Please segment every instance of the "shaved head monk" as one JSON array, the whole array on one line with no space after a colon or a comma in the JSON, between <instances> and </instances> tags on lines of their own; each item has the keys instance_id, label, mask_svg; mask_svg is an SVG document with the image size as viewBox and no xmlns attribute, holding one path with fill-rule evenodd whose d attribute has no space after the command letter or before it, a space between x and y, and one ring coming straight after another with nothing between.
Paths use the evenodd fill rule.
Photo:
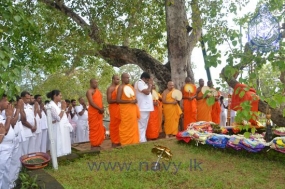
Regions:
<instances>
[{"instance_id":1,"label":"shaved head monk","mask_svg":"<svg viewBox=\"0 0 285 189\"><path fill-rule=\"evenodd\" d=\"M189 124L197 121L197 110L196 91L196 87L192 81L191 81L190 77L186 77L184 86L182 86L181 91L183 95L183 106L184 124L184 130L186 130Z\"/></svg>"},{"instance_id":2,"label":"shaved head monk","mask_svg":"<svg viewBox=\"0 0 285 189\"><path fill-rule=\"evenodd\" d=\"M100 150L100 146L104 140L105 138L105 129L103 125L103 116L104 110L102 98L102 95L98 88L97 89L98 84L97 80L91 78L90 83L90 89L86 92L86 96L88 100L89 104L88 111L89 133L89 137L91 145L91 149L94 150Z\"/></svg>"},{"instance_id":3,"label":"shaved head monk","mask_svg":"<svg viewBox=\"0 0 285 189\"><path fill-rule=\"evenodd\" d=\"M107 92L107 101L109 105L110 121L109 128L110 132L110 136L112 144L112 147L115 147L120 146L119 127L120 123L120 109L116 99L117 97L117 90L119 85L120 79L118 75L113 75L112 80L112 84L108 87Z\"/></svg>"},{"instance_id":4,"label":"shaved head monk","mask_svg":"<svg viewBox=\"0 0 285 189\"><path fill-rule=\"evenodd\" d=\"M198 86L196 94L197 106L197 121L212 121L211 113L212 111L212 106L209 106L206 101L206 99L209 97L207 96L204 98L203 96L202 89L204 86L204 81L203 79L199 79L199 88Z\"/></svg>"},{"instance_id":5,"label":"shaved head monk","mask_svg":"<svg viewBox=\"0 0 285 189\"><path fill-rule=\"evenodd\" d=\"M156 88L155 83L152 87L152 94L153 96L157 96L157 99L154 99L153 97L153 101L154 111L151 111L147 127L146 134L146 138L149 139L157 139L159 135L159 133L161 129L162 108L162 104L159 100L159 98L160 94L156 91ZM153 94L155 93L156 95Z\"/></svg>"},{"instance_id":6,"label":"shaved head monk","mask_svg":"<svg viewBox=\"0 0 285 189\"><path fill-rule=\"evenodd\" d=\"M182 110L180 108L176 99L172 98L172 93L174 90L174 82L170 81L169 81L167 85L167 89L165 90L164 91L162 95L163 111L164 117L165 119L164 124L164 128L166 136L166 138L168 138L172 135L176 135L178 132L178 127L180 115L182 114Z\"/></svg>"},{"instance_id":7,"label":"shaved head monk","mask_svg":"<svg viewBox=\"0 0 285 189\"><path fill-rule=\"evenodd\" d=\"M121 76L122 84L118 86L117 95L117 103L119 103L121 120L119 128L120 143L123 145L139 143L139 135L138 124L138 120L140 117L139 111L136 98L135 95L135 91L132 85L129 84L129 78L130 78L129 74L125 73L124 72Z\"/></svg>"}]
</instances>

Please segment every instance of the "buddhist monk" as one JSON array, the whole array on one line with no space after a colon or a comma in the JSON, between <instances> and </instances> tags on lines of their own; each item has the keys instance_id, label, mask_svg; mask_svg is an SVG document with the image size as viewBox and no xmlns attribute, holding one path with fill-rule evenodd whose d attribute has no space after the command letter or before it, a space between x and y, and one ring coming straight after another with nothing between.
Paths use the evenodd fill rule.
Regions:
<instances>
[{"instance_id":1,"label":"buddhist monk","mask_svg":"<svg viewBox=\"0 0 285 189\"><path fill-rule=\"evenodd\" d=\"M112 80L112 84L108 87L107 92L107 101L109 105L110 122L109 126L111 142L112 142L112 147L115 147L120 146L119 128L120 122L120 110L119 105L116 100L117 96L117 89L119 85L120 79L118 75L113 75Z\"/></svg>"},{"instance_id":2,"label":"buddhist monk","mask_svg":"<svg viewBox=\"0 0 285 189\"><path fill-rule=\"evenodd\" d=\"M215 96L215 102L212 107L211 118L212 116L212 122L217 123L215 124L220 124L220 120L221 108L219 100L220 96L221 96L219 91L217 91L214 89L212 81L208 81L207 83L208 87L209 87L217 92L217 94Z\"/></svg>"},{"instance_id":3,"label":"buddhist monk","mask_svg":"<svg viewBox=\"0 0 285 189\"><path fill-rule=\"evenodd\" d=\"M184 124L184 130L186 130L189 124L197 121L197 110L196 91L196 87L193 83L189 77L186 77L185 82L185 84L181 89L183 96L183 106ZM191 90L189 91L187 87L191 86Z\"/></svg>"},{"instance_id":4,"label":"buddhist monk","mask_svg":"<svg viewBox=\"0 0 285 189\"><path fill-rule=\"evenodd\" d=\"M155 83L152 87L152 96L158 98L153 98L153 101L154 111L151 111L147 127L146 134L146 138L149 139L157 139L159 135L159 133L161 129L161 113L160 111L161 103L159 100L159 95L157 91L156 92L156 88ZM156 95L153 94L155 93Z\"/></svg>"},{"instance_id":5,"label":"buddhist monk","mask_svg":"<svg viewBox=\"0 0 285 189\"><path fill-rule=\"evenodd\" d=\"M96 151L101 149L100 146L104 140L105 138L105 129L103 125L103 116L104 110L102 98L102 95L98 88L97 89L98 84L97 80L91 78L90 83L90 89L86 92L86 96L88 100L89 105L88 110L89 133L89 138L91 145L91 149Z\"/></svg>"},{"instance_id":6,"label":"buddhist monk","mask_svg":"<svg viewBox=\"0 0 285 189\"><path fill-rule=\"evenodd\" d=\"M139 143L139 135L138 124L138 120L140 116L134 89L132 85L129 82L130 75L124 72L121 76L122 84L118 87L116 100L119 105L120 111L121 121L119 127L119 131L120 141L121 145L123 145Z\"/></svg>"},{"instance_id":7,"label":"buddhist monk","mask_svg":"<svg viewBox=\"0 0 285 189\"><path fill-rule=\"evenodd\" d=\"M251 107L251 114L249 122L252 124L250 125L257 125L258 112L258 108L259 98L256 93L255 89L248 86L244 84L238 83L237 83L234 88L234 90L232 96L230 108L235 111L241 110L243 109L241 105L244 102L249 102Z\"/></svg>"},{"instance_id":8,"label":"buddhist monk","mask_svg":"<svg viewBox=\"0 0 285 189\"><path fill-rule=\"evenodd\" d=\"M180 115L182 114L182 111L176 99L172 98L172 93L174 90L174 82L170 81L169 81L167 85L167 88L162 94L163 111L164 117L164 128L166 136L166 138L170 138L169 137L177 134L178 132L178 127Z\"/></svg>"},{"instance_id":9,"label":"buddhist monk","mask_svg":"<svg viewBox=\"0 0 285 189\"><path fill-rule=\"evenodd\" d=\"M212 111L212 106L209 106L206 101L206 99L210 96L203 97L203 95L202 91L201 91L204 86L204 81L203 79L199 79L199 88L198 86L196 94L197 106L197 121L212 121L211 113Z\"/></svg>"}]
</instances>

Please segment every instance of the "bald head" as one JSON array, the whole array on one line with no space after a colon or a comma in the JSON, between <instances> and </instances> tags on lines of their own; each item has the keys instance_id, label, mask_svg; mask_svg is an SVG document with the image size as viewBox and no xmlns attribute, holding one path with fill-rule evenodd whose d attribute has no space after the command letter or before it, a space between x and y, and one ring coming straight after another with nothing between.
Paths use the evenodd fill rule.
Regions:
<instances>
[{"instance_id":1,"label":"bald head","mask_svg":"<svg viewBox=\"0 0 285 189\"><path fill-rule=\"evenodd\" d=\"M169 81L167 85L168 90L171 91L173 88L174 90L174 82L173 81Z\"/></svg>"},{"instance_id":2,"label":"bald head","mask_svg":"<svg viewBox=\"0 0 285 189\"><path fill-rule=\"evenodd\" d=\"M211 80L210 79L207 83L207 86L212 88L213 86L213 84Z\"/></svg>"},{"instance_id":3,"label":"bald head","mask_svg":"<svg viewBox=\"0 0 285 189\"><path fill-rule=\"evenodd\" d=\"M117 75L113 75L112 78L112 84L117 85L119 84L120 80L119 76Z\"/></svg>"},{"instance_id":4,"label":"bald head","mask_svg":"<svg viewBox=\"0 0 285 189\"><path fill-rule=\"evenodd\" d=\"M203 87L204 85L204 80L203 79L199 79L199 87Z\"/></svg>"},{"instance_id":5,"label":"bald head","mask_svg":"<svg viewBox=\"0 0 285 189\"><path fill-rule=\"evenodd\" d=\"M123 73L121 76L122 83L125 84L129 84L129 82L130 78L129 80L130 77L128 73Z\"/></svg>"},{"instance_id":6,"label":"bald head","mask_svg":"<svg viewBox=\"0 0 285 189\"><path fill-rule=\"evenodd\" d=\"M92 78L91 80L90 78L90 87L94 89L96 89L98 85L98 83L96 79Z\"/></svg>"},{"instance_id":7,"label":"bald head","mask_svg":"<svg viewBox=\"0 0 285 189\"><path fill-rule=\"evenodd\" d=\"M190 77L186 77L185 79L185 83L191 83L191 81Z\"/></svg>"}]
</instances>

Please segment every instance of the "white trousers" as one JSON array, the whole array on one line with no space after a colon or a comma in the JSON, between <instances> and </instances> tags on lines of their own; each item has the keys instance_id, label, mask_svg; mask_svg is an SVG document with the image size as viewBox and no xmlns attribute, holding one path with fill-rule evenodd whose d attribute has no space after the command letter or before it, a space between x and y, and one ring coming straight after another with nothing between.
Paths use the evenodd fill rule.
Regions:
<instances>
[{"instance_id":1,"label":"white trousers","mask_svg":"<svg viewBox=\"0 0 285 189\"><path fill-rule=\"evenodd\" d=\"M2 143L0 145L0 189L9 189L10 183L9 173L11 160L12 158L12 153L14 145L13 142L15 141L2 141Z\"/></svg>"},{"instance_id":2,"label":"white trousers","mask_svg":"<svg viewBox=\"0 0 285 189\"><path fill-rule=\"evenodd\" d=\"M28 148L28 154L36 152L35 150L36 146L36 133L34 136L30 137Z\"/></svg>"},{"instance_id":3,"label":"white trousers","mask_svg":"<svg viewBox=\"0 0 285 189\"><path fill-rule=\"evenodd\" d=\"M21 148L22 142L20 142L20 136L16 136L14 142L14 147L12 151L12 156L9 170L10 184L10 188L14 188L15 186L14 182L17 180L19 173L19 172L21 168L21 161L20 163L21 151L22 153Z\"/></svg>"},{"instance_id":4,"label":"white trousers","mask_svg":"<svg viewBox=\"0 0 285 189\"><path fill-rule=\"evenodd\" d=\"M26 141L22 141L22 151L21 155L25 155L28 154L28 151L30 139L32 137L28 137L24 140Z\"/></svg>"},{"instance_id":5,"label":"white trousers","mask_svg":"<svg viewBox=\"0 0 285 189\"><path fill-rule=\"evenodd\" d=\"M40 152L42 152L46 153L47 151L47 129L43 129L42 131L41 142Z\"/></svg>"},{"instance_id":6,"label":"white trousers","mask_svg":"<svg viewBox=\"0 0 285 189\"><path fill-rule=\"evenodd\" d=\"M41 148L42 136L42 132L38 133L36 133L35 149L35 152L41 152Z\"/></svg>"},{"instance_id":7,"label":"white trousers","mask_svg":"<svg viewBox=\"0 0 285 189\"><path fill-rule=\"evenodd\" d=\"M146 139L146 131L148 123L150 112L148 111L141 111L140 114L140 119L138 121L139 130L140 138L140 142L144 142L148 141Z\"/></svg>"},{"instance_id":8,"label":"white trousers","mask_svg":"<svg viewBox=\"0 0 285 189\"><path fill-rule=\"evenodd\" d=\"M77 121L76 128L76 141L77 143L89 141L88 120L82 120L78 119Z\"/></svg>"},{"instance_id":9,"label":"white trousers","mask_svg":"<svg viewBox=\"0 0 285 189\"><path fill-rule=\"evenodd\" d=\"M226 126L226 116L225 112L221 112L220 117L220 126Z\"/></svg>"}]
</instances>

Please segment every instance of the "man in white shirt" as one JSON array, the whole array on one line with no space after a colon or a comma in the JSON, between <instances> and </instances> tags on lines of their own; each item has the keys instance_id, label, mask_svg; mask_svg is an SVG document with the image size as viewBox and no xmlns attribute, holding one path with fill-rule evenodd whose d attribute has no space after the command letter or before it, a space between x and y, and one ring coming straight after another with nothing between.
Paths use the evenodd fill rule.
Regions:
<instances>
[{"instance_id":1,"label":"man in white shirt","mask_svg":"<svg viewBox=\"0 0 285 189\"><path fill-rule=\"evenodd\" d=\"M77 143L89 141L89 135L88 118L88 113L84 98L82 97L78 98L80 105L75 107L75 111L77 114L78 118L77 122L76 137L76 141Z\"/></svg>"},{"instance_id":2,"label":"man in white shirt","mask_svg":"<svg viewBox=\"0 0 285 189\"><path fill-rule=\"evenodd\" d=\"M40 118L41 134L40 151L45 153L47 150L47 137L48 133L47 120L46 112L44 104L42 101L42 96L40 94L36 94L38 95L35 95L35 100L39 105L39 115L41 116Z\"/></svg>"},{"instance_id":3,"label":"man in white shirt","mask_svg":"<svg viewBox=\"0 0 285 189\"><path fill-rule=\"evenodd\" d=\"M12 154L14 147L15 132L10 123L12 119L13 115L13 109L12 105L9 105L9 103L6 96L2 97L0 101L0 105L1 111L5 109L5 119L1 114L0 117L0 189L6 189L10 188L10 177L9 173L12 156Z\"/></svg>"},{"instance_id":4,"label":"man in white shirt","mask_svg":"<svg viewBox=\"0 0 285 189\"><path fill-rule=\"evenodd\" d=\"M30 93L26 91L24 91L21 93L21 97L24 102L24 110L20 111L21 117L21 121L23 126L23 130L24 140L22 143L22 155L24 155L35 151L34 143L33 141L35 141L35 132L37 129L36 124L35 117L34 113L33 108L29 103L30 103ZM31 140L31 145L30 143Z\"/></svg>"},{"instance_id":5,"label":"man in white shirt","mask_svg":"<svg viewBox=\"0 0 285 189\"><path fill-rule=\"evenodd\" d=\"M35 99L35 97L31 95L31 100L30 104L33 108L35 118L36 122L37 129L35 133L35 144L31 146L35 147L33 151L29 151L29 153L38 152L40 152L41 146L42 135L41 122L41 113L39 104Z\"/></svg>"},{"instance_id":6,"label":"man in white shirt","mask_svg":"<svg viewBox=\"0 0 285 189\"><path fill-rule=\"evenodd\" d=\"M150 112L154 110L153 103L152 95L151 94L153 82L151 78L150 80L150 76L147 72L143 72L141 75L140 79L135 83L135 86L137 101L139 107L140 113L140 118L138 121L140 138L140 142L146 142L146 131L148 123Z\"/></svg>"}]
</instances>

